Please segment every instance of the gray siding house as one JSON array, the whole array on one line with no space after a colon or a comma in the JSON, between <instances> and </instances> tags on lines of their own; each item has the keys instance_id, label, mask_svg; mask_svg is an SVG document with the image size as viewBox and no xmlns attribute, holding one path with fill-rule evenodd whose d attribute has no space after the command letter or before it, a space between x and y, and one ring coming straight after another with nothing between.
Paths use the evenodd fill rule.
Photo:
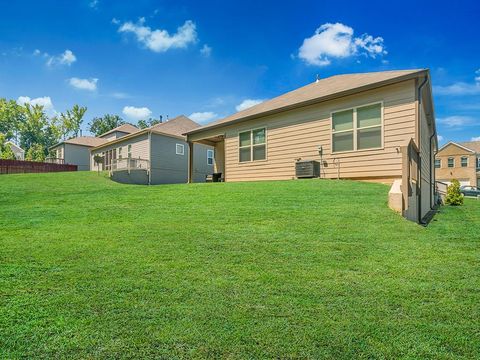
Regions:
<instances>
[{"instance_id":1,"label":"gray siding house","mask_svg":"<svg viewBox=\"0 0 480 360\"><path fill-rule=\"evenodd\" d=\"M51 156L46 159L47 162L77 165L79 171L86 171L90 170L90 149L94 147L107 142L107 140L95 137L82 136L66 140L65 140L49 148Z\"/></svg>"},{"instance_id":2,"label":"gray siding house","mask_svg":"<svg viewBox=\"0 0 480 360\"><path fill-rule=\"evenodd\" d=\"M140 184L163 184L184 183L188 182L188 166L189 150L184 133L201 126L183 115L170 120L105 143L91 149L90 166L92 170L109 170L112 180L123 183ZM207 145L199 144L195 146L193 164L194 169L193 178L196 182L204 182L207 175L213 174L213 148ZM103 163L96 163L95 158L98 154L103 159Z\"/></svg>"}]
</instances>

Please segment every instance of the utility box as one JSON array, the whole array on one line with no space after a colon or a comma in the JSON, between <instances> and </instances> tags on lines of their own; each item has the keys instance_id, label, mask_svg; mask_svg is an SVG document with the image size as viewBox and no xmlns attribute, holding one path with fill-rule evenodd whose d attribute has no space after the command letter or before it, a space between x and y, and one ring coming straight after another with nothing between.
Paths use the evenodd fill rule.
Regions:
<instances>
[{"instance_id":1,"label":"utility box","mask_svg":"<svg viewBox=\"0 0 480 360\"><path fill-rule=\"evenodd\" d=\"M296 161L295 166L295 173L297 178L318 178L320 175L320 164L318 161L312 160L303 160L299 161Z\"/></svg>"}]
</instances>

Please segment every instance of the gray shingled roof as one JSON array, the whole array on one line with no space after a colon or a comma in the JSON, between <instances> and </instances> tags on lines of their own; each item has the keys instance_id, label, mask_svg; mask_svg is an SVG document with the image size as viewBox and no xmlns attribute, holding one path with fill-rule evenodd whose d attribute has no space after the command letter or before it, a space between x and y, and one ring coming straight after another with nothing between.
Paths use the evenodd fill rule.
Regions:
<instances>
[{"instance_id":1,"label":"gray shingled roof","mask_svg":"<svg viewBox=\"0 0 480 360\"><path fill-rule=\"evenodd\" d=\"M156 131L162 132L163 133L181 136L187 132L200 127L201 126L184 115L180 115L166 122L154 125L149 129Z\"/></svg>"}]
</instances>

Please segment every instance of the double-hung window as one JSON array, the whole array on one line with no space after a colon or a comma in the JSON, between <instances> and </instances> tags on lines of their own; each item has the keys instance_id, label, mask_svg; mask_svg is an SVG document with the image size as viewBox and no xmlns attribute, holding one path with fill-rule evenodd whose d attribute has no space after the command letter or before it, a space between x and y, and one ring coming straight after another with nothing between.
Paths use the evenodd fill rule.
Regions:
<instances>
[{"instance_id":1,"label":"double-hung window","mask_svg":"<svg viewBox=\"0 0 480 360\"><path fill-rule=\"evenodd\" d=\"M359 107L332 113L332 152L338 152L360 150L381 148L383 143L382 105L380 102L376 104Z\"/></svg>"},{"instance_id":2,"label":"double-hung window","mask_svg":"<svg viewBox=\"0 0 480 360\"><path fill-rule=\"evenodd\" d=\"M239 162L245 162L262 160L266 160L266 128L260 128L239 133Z\"/></svg>"},{"instance_id":3,"label":"double-hung window","mask_svg":"<svg viewBox=\"0 0 480 360\"><path fill-rule=\"evenodd\" d=\"M454 166L454 159L453 157L449 157L448 159L448 163L447 164L449 168L453 168Z\"/></svg>"},{"instance_id":4,"label":"double-hung window","mask_svg":"<svg viewBox=\"0 0 480 360\"><path fill-rule=\"evenodd\" d=\"M119 147L118 152L119 159L122 159L123 158L122 153L123 148L121 147Z\"/></svg>"},{"instance_id":5,"label":"double-hung window","mask_svg":"<svg viewBox=\"0 0 480 360\"><path fill-rule=\"evenodd\" d=\"M465 157L461 157L461 167L468 167L468 157L467 157L463 156Z\"/></svg>"},{"instance_id":6,"label":"double-hung window","mask_svg":"<svg viewBox=\"0 0 480 360\"><path fill-rule=\"evenodd\" d=\"M130 158L131 158L131 149L132 147L130 143L127 148L127 157Z\"/></svg>"},{"instance_id":7,"label":"double-hung window","mask_svg":"<svg viewBox=\"0 0 480 360\"><path fill-rule=\"evenodd\" d=\"M176 144L176 154L179 155L184 155L184 145L182 144Z\"/></svg>"},{"instance_id":8,"label":"double-hung window","mask_svg":"<svg viewBox=\"0 0 480 360\"><path fill-rule=\"evenodd\" d=\"M480 169L480 157L478 157L477 160L477 169Z\"/></svg>"},{"instance_id":9,"label":"double-hung window","mask_svg":"<svg viewBox=\"0 0 480 360\"><path fill-rule=\"evenodd\" d=\"M435 168L441 168L441 159L435 159Z\"/></svg>"},{"instance_id":10,"label":"double-hung window","mask_svg":"<svg viewBox=\"0 0 480 360\"><path fill-rule=\"evenodd\" d=\"M213 165L214 163L214 150L208 149L207 152L207 165Z\"/></svg>"}]
</instances>

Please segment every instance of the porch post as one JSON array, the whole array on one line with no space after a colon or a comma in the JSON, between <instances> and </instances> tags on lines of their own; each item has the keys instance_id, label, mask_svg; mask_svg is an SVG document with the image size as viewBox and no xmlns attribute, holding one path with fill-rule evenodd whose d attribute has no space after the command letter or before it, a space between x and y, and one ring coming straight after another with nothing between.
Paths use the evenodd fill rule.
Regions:
<instances>
[{"instance_id":1,"label":"porch post","mask_svg":"<svg viewBox=\"0 0 480 360\"><path fill-rule=\"evenodd\" d=\"M190 142L189 140L188 144L189 148L188 157L188 183L192 183L193 181L193 161L194 153L193 155L194 146L193 142Z\"/></svg>"}]
</instances>

